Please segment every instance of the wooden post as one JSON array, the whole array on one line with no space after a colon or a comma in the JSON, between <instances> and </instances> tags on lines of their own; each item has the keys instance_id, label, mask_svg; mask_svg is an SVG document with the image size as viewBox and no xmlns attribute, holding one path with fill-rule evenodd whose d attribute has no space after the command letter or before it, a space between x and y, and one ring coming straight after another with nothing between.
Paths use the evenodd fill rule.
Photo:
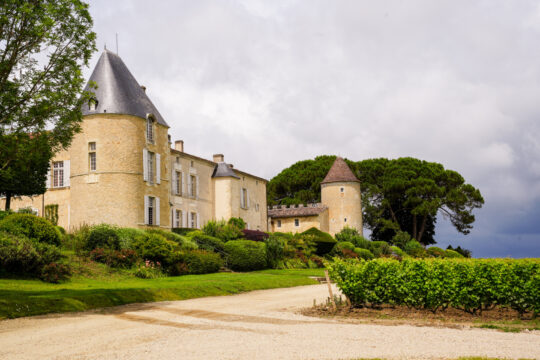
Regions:
<instances>
[{"instance_id":1,"label":"wooden post","mask_svg":"<svg viewBox=\"0 0 540 360\"><path fill-rule=\"evenodd\" d=\"M331 287L330 279L329 277L328 270L325 270L325 275L329 291L329 293L331 301L334 311L338 310L337 309L337 308L333 294Z\"/></svg>"}]
</instances>

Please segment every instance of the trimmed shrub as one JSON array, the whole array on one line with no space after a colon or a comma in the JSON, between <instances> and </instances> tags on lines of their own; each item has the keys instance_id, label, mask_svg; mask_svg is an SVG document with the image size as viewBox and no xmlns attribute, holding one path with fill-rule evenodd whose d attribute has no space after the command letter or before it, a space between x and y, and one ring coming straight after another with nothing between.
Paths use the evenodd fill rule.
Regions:
<instances>
[{"instance_id":1,"label":"trimmed shrub","mask_svg":"<svg viewBox=\"0 0 540 360\"><path fill-rule=\"evenodd\" d=\"M150 229L146 232L158 234L170 241L172 241L178 244L182 250L193 250L198 249L198 245L193 241L187 237L169 231L158 229Z\"/></svg>"},{"instance_id":2,"label":"trimmed shrub","mask_svg":"<svg viewBox=\"0 0 540 360\"><path fill-rule=\"evenodd\" d=\"M234 241L230 241L226 243L224 249L227 254L227 266L231 269L237 271L248 271L264 269L267 265L266 244L264 243L247 240L238 240Z\"/></svg>"},{"instance_id":3,"label":"trimmed shrub","mask_svg":"<svg viewBox=\"0 0 540 360\"><path fill-rule=\"evenodd\" d=\"M257 230L253 230L243 229L242 231L245 239L247 240L258 241L265 241L269 236L269 234L262 231Z\"/></svg>"},{"instance_id":4,"label":"trimmed shrub","mask_svg":"<svg viewBox=\"0 0 540 360\"><path fill-rule=\"evenodd\" d=\"M393 253L393 255L399 257L399 258L403 258L407 256L407 255L402 249L397 246L392 246L390 247Z\"/></svg>"},{"instance_id":5,"label":"trimmed shrub","mask_svg":"<svg viewBox=\"0 0 540 360\"><path fill-rule=\"evenodd\" d=\"M407 242L404 247L404 251L409 255L415 257L424 257L425 255L425 250L423 246L417 241L416 240L412 240L408 242Z\"/></svg>"},{"instance_id":6,"label":"trimmed shrub","mask_svg":"<svg viewBox=\"0 0 540 360\"><path fill-rule=\"evenodd\" d=\"M42 268L40 277L43 281L51 283L59 283L68 280L71 275L72 275L72 271L70 266L66 264L56 263L49 263Z\"/></svg>"},{"instance_id":7,"label":"trimmed shrub","mask_svg":"<svg viewBox=\"0 0 540 360\"><path fill-rule=\"evenodd\" d=\"M372 241L371 243L370 250L373 254L375 257L388 256L392 255L392 251L389 244L387 242L383 241Z\"/></svg>"},{"instance_id":8,"label":"trimmed shrub","mask_svg":"<svg viewBox=\"0 0 540 360\"><path fill-rule=\"evenodd\" d=\"M241 230L246 228L246 223L242 218L238 217L231 217L226 224L234 226L239 229Z\"/></svg>"},{"instance_id":9,"label":"trimmed shrub","mask_svg":"<svg viewBox=\"0 0 540 360\"><path fill-rule=\"evenodd\" d=\"M336 247L340 250L346 249L349 250L354 251L355 247L353 243L349 242L341 242L336 245Z\"/></svg>"},{"instance_id":10,"label":"trimmed shrub","mask_svg":"<svg viewBox=\"0 0 540 360\"><path fill-rule=\"evenodd\" d=\"M447 249L448 250L443 250L444 254L444 257L449 258L461 258L465 257L456 251Z\"/></svg>"},{"instance_id":11,"label":"trimmed shrub","mask_svg":"<svg viewBox=\"0 0 540 360\"><path fill-rule=\"evenodd\" d=\"M197 244L200 249L213 252L222 253L224 252L224 242L218 238L211 236L207 235L200 231L190 233L190 239Z\"/></svg>"},{"instance_id":12,"label":"trimmed shrub","mask_svg":"<svg viewBox=\"0 0 540 360\"><path fill-rule=\"evenodd\" d=\"M86 240L85 248L88 250L92 250L98 248L106 248L116 250L120 250L120 239L117 232L119 228L106 224L102 224L91 227Z\"/></svg>"},{"instance_id":13,"label":"trimmed shrub","mask_svg":"<svg viewBox=\"0 0 540 360\"><path fill-rule=\"evenodd\" d=\"M374 255L369 250L360 248L355 248L354 251L358 256L360 258L366 260L370 260L374 258Z\"/></svg>"},{"instance_id":14,"label":"trimmed shrub","mask_svg":"<svg viewBox=\"0 0 540 360\"><path fill-rule=\"evenodd\" d=\"M232 240L239 239L243 237L244 235L242 231L243 227L238 227L234 221L227 223L223 220L219 221L208 221L202 229L203 234L217 238L225 242Z\"/></svg>"},{"instance_id":15,"label":"trimmed shrub","mask_svg":"<svg viewBox=\"0 0 540 360\"><path fill-rule=\"evenodd\" d=\"M130 249L132 246L132 242L138 237L143 236L145 235L145 231L141 229L133 228L119 228L115 230L118 236L120 244L120 249Z\"/></svg>"},{"instance_id":16,"label":"trimmed shrub","mask_svg":"<svg viewBox=\"0 0 540 360\"><path fill-rule=\"evenodd\" d=\"M53 224L42 218L29 214L12 214L0 221L0 231L4 231L16 235L22 235L32 240L57 246L59 246L61 237L59 232Z\"/></svg>"},{"instance_id":17,"label":"trimmed shrub","mask_svg":"<svg viewBox=\"0 0 540 360\"><path fill-rule=\"evenodd\" d=\"M191 228L171 228L172 232L176 233L176 234L185 236L186 235L195 230Z\"/></svg>"},{"instance_id":18,"label":"trimmed shrub","mask_svg":"<svg viewBox=\"0 0 540 360\"><path fill-rule=\"evenodd\" d=\"M223 260L218 254L202 250L192 250L180 254L180 261L174 264L171 271L174 275L195 274L202 274L218 272L223 265Z\"/></svg>"},{"instance_id":19,"label":"trimmed shrub","mask_svg":"<svg viewBox=\"0 0 540 360\"><path fill-rule=\"evenodd\" d=\"M427 255L431 257L439 258L443 258L446 257L445 252L445 250L435 246L430 246L426 251Z\"/></svg>"},{"instance_id":20,"label":"trimmed shrub","mask_svg":"<svg viewBox=\"0 0 540 360\"><path fill-rule=\"evenodd\" d=\"M265 241L266 245L267 263L269 267L273 268L277 268L279 264L284 258L284 250L286 245L286 241L282 237L276 236L273 234Z\"/></svg>"},{"instance_id":21,"label":"trimmed shrub","mask_svg":"<svg viewBox=\"0 0 540 360\"><path fill-rule=\"evenodd\" d=\"M177 244L167 240L162 236L158 234L152 234L150 233L136 238L132 243L132 248L140 258L153 262L159 266L164 266L169 265L172 261L173 252Z\"/></svg>"},{"instance_id":22,"label":"trimmed shrub","mask_svg":"<svg viewBox=\"0 0 540 360\"><path fill-rule=\"evenodd\" d=\"M337 242L329 233L326 233L314 227L302 232L302 235L311 235L316 246L316 255L322 256L331 252Z\"/></svg>"},{"instance_id":23,"label":"trimmed shrub","mask_svg":"<svg viewBox=\"0 0 540 360\"><path fill-rule=\"evenodd\" d=\"M10 210L8 211L4 211L0 210L0 221L4 219L6 217L12 214L14 213Z\"/></svg>"}]
</instances>

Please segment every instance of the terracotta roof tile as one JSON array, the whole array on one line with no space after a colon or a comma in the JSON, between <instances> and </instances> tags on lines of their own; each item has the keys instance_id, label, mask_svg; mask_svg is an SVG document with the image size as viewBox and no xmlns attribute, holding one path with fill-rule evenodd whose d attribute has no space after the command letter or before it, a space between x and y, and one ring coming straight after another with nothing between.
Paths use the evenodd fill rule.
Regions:
<instances>
[{"instance_id":1,"label":"terracotta roof tile","mask_svg":"<svg viewBox=\"0 0 540 360\"><path fill-rule=\"evenodd\" d=\"M327 210L328 208L327 206L320 203L314 204L308 204L307 206L299 205L295 206L294 204L289 207L284 206L275 206L268 209L268 216L272 218L300 217L311 216L315 216Z\"/></svg>"},{"instance_id":2,"label":"terracotta roof tile","mask_svg":"<svg viewBox=\"0 0 540 360\"><path fill-rule=\"evenodd\" d=\"M328 173L324 179L321 183L322 184L336 182L359 182L358 178L356 177L347 164L341 157L337 157L334 163L330 169Z\"/></svg>"}]
</instances>

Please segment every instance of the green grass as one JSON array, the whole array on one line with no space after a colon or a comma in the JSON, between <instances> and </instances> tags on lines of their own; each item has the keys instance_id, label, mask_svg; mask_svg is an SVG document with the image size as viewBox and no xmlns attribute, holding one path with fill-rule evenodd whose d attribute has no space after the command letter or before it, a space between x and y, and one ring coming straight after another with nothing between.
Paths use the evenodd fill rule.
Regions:
<instances>
[{"instance_id":1,"label":"green grass","mask_svg":"<svg viewBox=\"0 0 540 360\"><path fill-rule=\"evenodd\" d=\"M14 279L0 279L0 319L13 318L53 313L72 312L135 303L188 299L207 296L228 295L247 291L315 284L318 283L307 276L320 276L324 271L320 269L303 269L301 270L270 270L247 273L222 273L161 278L157 279L138 279L127 273L95 274L91 277L83 276L76 276L66 283L58 284L50 284L36 280Z\"/></svg>"}]
</instances>

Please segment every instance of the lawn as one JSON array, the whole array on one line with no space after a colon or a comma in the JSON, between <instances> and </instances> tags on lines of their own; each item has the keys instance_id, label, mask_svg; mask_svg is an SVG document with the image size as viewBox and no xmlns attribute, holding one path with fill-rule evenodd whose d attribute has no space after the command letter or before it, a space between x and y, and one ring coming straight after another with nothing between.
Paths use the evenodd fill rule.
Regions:
<instances>
[{"instance_id":1,"label":"lawn","mask_svg":"<svg viewBox=\"0 0 540 360\"><path fill-rule=\"evenodd\" d=\"M13 318L53 313L72 312L135 303L188 299L208 296L229 295L247 291L308 285L318 283L308 276L324 276L324 269L307 269L302 270L270 270L246 273L220 273L201 275L193 275L152 279L139 279L126 274L114 274L96 277L75 276L70 281L60 284L51 284L35 280L13 279L0 279L0 319Z\"/></svg>"}]
</instances>

